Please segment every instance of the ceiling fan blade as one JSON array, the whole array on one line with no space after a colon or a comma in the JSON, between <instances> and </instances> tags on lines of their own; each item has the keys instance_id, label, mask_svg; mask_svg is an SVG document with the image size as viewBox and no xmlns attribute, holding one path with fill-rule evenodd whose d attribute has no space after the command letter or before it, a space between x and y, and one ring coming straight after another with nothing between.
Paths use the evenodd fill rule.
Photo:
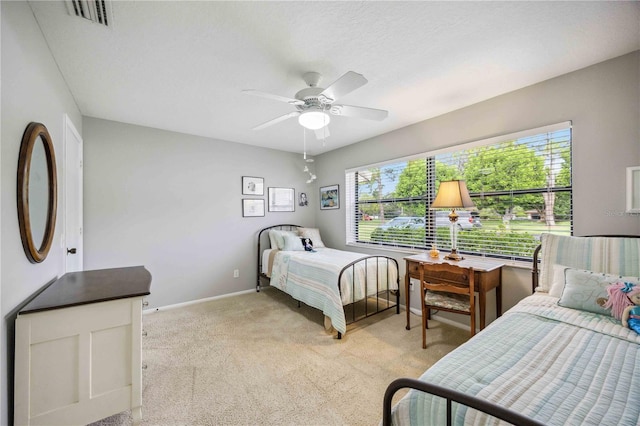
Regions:
<instances>
[{"instance_id":1,"label":"ceiling fan blade","mask_svg":"<svg viewBox=\"0 0 640 426\"><path fill-rule=\"evenodd\" d=\"M277 95L252 89L247 89L242 91L244 93L265 98L275 100L282 102L288 103L292 105L304 105L304 101Z\"/></svg>"},{"instance_id":2,"label":"ceiling fan blade","mask_svg":"<svg viewBox=\"0 0 640 426\"><path fill-rule=\"evenodd\" d=\"M315 134L317 139L320 140L322 140L329 137L330 135L329 129L328 126L324 126L324 127L315 130Z\"/></svg>"},{"instance_id":3,"label":"ceiling fan blade","mask_svg":"<svg viewBox=\"0 0 640 426\"><path fill-rule=\"evenodd\" d=\"M290 118L300 115L300 111L296 111L289 113L276 118L261 124L253 128L252 130L260 130Z\"/></svg>"},{"instance_id":4,"label":"ceiling fan blade","mask_svg":"<svg viewBox=\"0 0 640 426\"><path fill-rule=\"evenodd\" d=\"M357 106L341 105L333 105L330 110L332 114L341 116L350 117L360 118L379 121L384 120L388 115L388 111L384 110L362 107Z\"/></svg>"},{"instance_id":5,"label":"ceiling fan blade","mask_svg":"<svg viewBox=\"0 0 640 426\"><path fill-rule=\"evenodd\" d=\"M322 93L318 95L319 99L324 103L332 103L336 100L348 94L367 83L368 81L363 75L350 71L349 71L342 76L328 87L324 89Z\"/></svg>"}]
</instances>

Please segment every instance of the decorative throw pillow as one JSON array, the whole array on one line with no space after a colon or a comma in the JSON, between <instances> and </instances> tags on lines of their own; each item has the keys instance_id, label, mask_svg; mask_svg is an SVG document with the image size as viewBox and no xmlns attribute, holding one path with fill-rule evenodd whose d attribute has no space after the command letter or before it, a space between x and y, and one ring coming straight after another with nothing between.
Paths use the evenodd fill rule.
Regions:
<instances>
[{"instance_id":1,"label":"decorative throw pillow","mask_svg":"<svg viewBox=\"0 0 640 426\"><path fill-rule=\"evenodd\" d=\"M304 251L305 249L301 242L301 238L294 234L283 234L284 242L283 249L281 250L288 251Z\"/></svg>"},{"instance_id":2,"label":"decorative throw pillow","mask_svg":"<svg viewBox=\"0 0 640 426\"><path fill-rule=\"evenodd\" d=\"M325 246L321 239L319 229L317 228L298 228L298 230L300 237L308 238L313 241L316 248L324 248Z\"/></svg>"},{"instance_id":3,"label":"decorative throw pillow","mask_svg":"<svg viewBox=\"0 0 640 426\"><path fill-rule=\"evenodd\" d=\"M600 298L608 298L606 287L620 280L637 284L640 282L640 278L634 277L626 277L570 268L565 268L565 284L558 305L565 307L601 314L611 315L610 311L600 306L596 301Z\"/></svg>"},{"instance_id":4,"label":"decorative throw pillow","mask_svg":"<svg viewBox=\"0 0 640 426\"><path fill-rule=\"evenodd\" d=\"M311 239L307 238L301 238L301 241L305 251L314 252L316 251L313 248L313 242Z\"/></svg>"}]
</instances>

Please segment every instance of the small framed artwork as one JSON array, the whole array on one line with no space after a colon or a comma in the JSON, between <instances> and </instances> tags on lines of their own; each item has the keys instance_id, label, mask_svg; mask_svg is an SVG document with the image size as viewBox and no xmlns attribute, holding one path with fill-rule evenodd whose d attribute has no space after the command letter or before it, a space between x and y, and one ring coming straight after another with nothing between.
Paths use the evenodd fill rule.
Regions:
<instances>
[{"instance_id":1,"label":"small framed artwork","mask_svg":"<svg viewBox=\"0 0 640 426\"><path fill-rule=\"evenodd\" d=\"M259 177L242 176L242 195L264 195L264 179Z\"/></svg>"},{"instance_id":2,"label":"small framed artwork","mask_svg":"<svg viewBox=\"0 0 640 426\"><path fill-rule=\"evenodd\" d=\"M243 217L258 217L265 216L265 212L264 199L242 199L242 211Z\"/></svg>"},{"instance_id":3,"label":"small framed artwork","mask_svg":"<svg viewBox=\"0 0 640 426\"><path fill-rule=\"evenodd\" d=\"M626 213L640 213L640 165L635 167L627 167L626 200Z\"/></svg>"},{"instance_id":4,"label":"small framed artwork","mask_svg":"<svg viewBox=\"0 0 640 426\"><path fill-rule=\"evenodd\" d=\"M283 188L270 187L268 190L268 212L293 212L295 209L295 190L292 188Z\"/></svg>"},{"instance_id":5,"label":"small framed artwork","mask_svg":"<svg viewBox=\"0 0 640 426\"><path fill-rule=\"evenodd\" d=\"M339 209L339 185L332 185L328 186L322 187L320 189L320 209Z\"/></svg>"}]
</instances>

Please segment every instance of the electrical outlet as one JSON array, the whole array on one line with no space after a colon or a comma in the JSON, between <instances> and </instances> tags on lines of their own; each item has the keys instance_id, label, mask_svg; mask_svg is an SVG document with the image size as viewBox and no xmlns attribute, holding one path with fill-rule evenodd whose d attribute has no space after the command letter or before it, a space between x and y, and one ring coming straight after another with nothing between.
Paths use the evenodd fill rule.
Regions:
<instances>
[{"instance_id":1,"label":"electrical outlet","mask_svg":"<svg viewBox=\"0 0 640 426\"><path fill-rule=\"evenodd\" d=\"M234 278L238 278L239 276L239 271L240 270L236 269L233 272L233 276Z\"/></svg>"}]
</instances>

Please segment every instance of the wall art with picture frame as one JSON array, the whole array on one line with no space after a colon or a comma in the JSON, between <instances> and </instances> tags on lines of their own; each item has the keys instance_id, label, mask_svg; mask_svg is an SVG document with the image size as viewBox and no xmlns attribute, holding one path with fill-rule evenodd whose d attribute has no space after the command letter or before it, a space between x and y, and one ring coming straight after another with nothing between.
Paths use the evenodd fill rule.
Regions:
<instances>
[{"instance_id":1,"label":"wall art with picture frame","mask_svg":"<svg viewBox=\"0 0 640 426\"><path fill-rule=\"evenodd\" d=\"M295 211L295 190L292 188L288 188L268 187L268 212L291 212Z\"/></svg>"},{"instance_id":2,"label":"wall art with picture frame","mask_svg":"<svg viewBox=\"0 0 640 426\"><path fill-rule=\"evenodd\" d=\"M242 176L242 195L264 195L264 178L258 177L246 176Z\"/></svg>"},{"instance_id":3,"label":"wall art with picture frame","mask_svg":"<svg viewBox=\"0 0 640 426\"><path fill-rule=\"evenodd\" d=\"M339 209L339 199L340 201L339 192L339 185L334 185L326 186L320 188L320 210Z\"/></svg>"},{"instance_id":4,"label":"wall art with picture frame","mask_svg":"<svg viewBox=\"0 0 640 426\"><path fill-rule=\"evenodd\" d=\"M261 217L265 216L265 199L242 199L242 213L243 217Z\"/></svg>"}]
</instances>

